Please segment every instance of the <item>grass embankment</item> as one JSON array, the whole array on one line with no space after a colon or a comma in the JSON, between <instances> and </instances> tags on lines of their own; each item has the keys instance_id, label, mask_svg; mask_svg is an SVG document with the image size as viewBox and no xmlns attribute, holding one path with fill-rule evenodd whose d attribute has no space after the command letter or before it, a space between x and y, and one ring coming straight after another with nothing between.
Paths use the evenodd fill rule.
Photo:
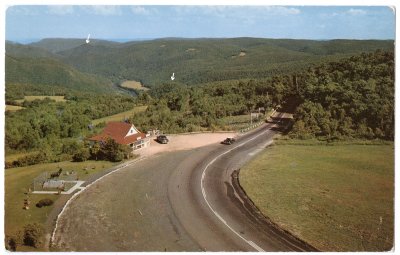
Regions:
<instances>
[{"instance_id":1,"label":"grass embankment","mask_svg":"<svg viewBox=\"0 0 400 255\"><path fill-rule=\"evenodd\" d=\"M140 90L147 91L150 89L148 88L143 86L141 82L135 81L124 81L120 86L124 88L132 89L136 90Z\"/></svg>"},{"instance_id":2,"label":"grass embankment","mask_svg":"<svg viewBox=\"0 0 400 255\"><path fill-rule=\"evenodd\" d=\"M19 103L23 103L25 101L43 100L46 98L50 98L51 100L55 100L57 102L64 102L68 101L63 97L65 96L24 96L24 99L16 100L15 101Z\"/></svg>"},{"instance_id":3,"label":"grass embankment","mask_svg":"<svg viewBox=\"0 0 400 255\"><path fill-rule=\"evenodd\" d=\"M323 251L380 251L389 250L393 247L394 224L394 144L371 145L337 144L332 146L307 144L299 145L294 142L289 145L278 145L268 148L243 168L240 173L240 181L249 196L265 215L284 228Z\"/></svg>"},{"instance_id":4,"label":"grass embankment","mask_svg":"<svg viewBox=\"0 0 400 255\"><path fill-rule=\"evenodd\" d=\"M234 130L238 131L245 128L249 127L252 124L254 124L260 121L265 120L266 117L271 115L272 111L272 110L265 115L261 114L258 118L253 117L251 119L250 114L242 115L231 116L227 116L221 119L222 124L224 125L225 129L230 130Z\"/></svg>"},{"instance_id":5,"label":"grass embankment","mask_svg":"<svg viewBox=\"0 0 400 255\"><path fill-rule=\"evenodd\" d=\"M127 118L130 117L136 113L142 112L146 110L147 108L147 106L138 106L136 107L135 107L131 110L130 110L113 115L105 117L98 119L96 119L92 121L93 125L96 125L103 122L106 123L112 121L124 121L126 117Z\"/></svg>"},{"instance_id":6,"label":"grass embankment","mask_svg":"<svg viewBox=\"0 0 400 255\"><path fill-rule=\"evenodd\" d=\"M103 161L70 162L66 161L64 162L41 164L31 166L7 169L5 171L5 235L12 236L22 235L18 231L22 231L24 226L30 223L38 223L43 226L46 222L47 216L54 207L50 206L39 208L35 206L38 201L42 199L49 198L55 201L60 195L29 194L29 199L31 203L29 210L23 210L24 200L27 196L26 193L31 185L34 178L44 172L56 172L60 167L65 171L69 171L73 170L77 173L80 180L84 180L91 175L109 168L115 164L110 162ZM18 246L17 250L29 250L30 247Z\"/></svg>"}]
</instances>

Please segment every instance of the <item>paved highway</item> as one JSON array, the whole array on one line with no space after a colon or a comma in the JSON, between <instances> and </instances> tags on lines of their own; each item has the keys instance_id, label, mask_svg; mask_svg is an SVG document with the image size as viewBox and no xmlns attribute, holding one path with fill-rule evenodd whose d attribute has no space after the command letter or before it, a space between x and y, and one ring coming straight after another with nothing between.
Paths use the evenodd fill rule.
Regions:
<instances>
[{"instance_id":1,"label":"paved highway","mask_svg":"<svg viewBox=\"0 0 400 255\"><path fill-rule=\"evenodd\" d=\"M254 131L237 139L236 143L229 145L218 144L187 151L164 153L139 162L105 178L83 192L72 202L60 218L55 236L55 247L61 250L82 251L284 251L305 251L313 249L290 235L280 230L249 209L249 203L239 195L240 189L232 183L232 172L238 169L271 142L275 131L271 130L272 124L265 124Z\"/></svg>"},{"instance_id":2,"label":"paved highway","mask_svg":"<svg viewBox=\"0 0 400 255\"><path fill-rule=\"evenodd\" d=\"M271 130L272 124L266 124L253 132L238 139L236 143L229 145L216 146L213 151L198 155L196 158L187 158L180 164L178 169L171 175L169 185L169 196L175 213L187 232L204 250L217 251L306 251L314 249L270 224L263 222L251 212L243 199L238 193L238 188L232 184L232 173L241 167L257 153L266 147L271 141L276 132Z\"/></svg>"}]
</instances>

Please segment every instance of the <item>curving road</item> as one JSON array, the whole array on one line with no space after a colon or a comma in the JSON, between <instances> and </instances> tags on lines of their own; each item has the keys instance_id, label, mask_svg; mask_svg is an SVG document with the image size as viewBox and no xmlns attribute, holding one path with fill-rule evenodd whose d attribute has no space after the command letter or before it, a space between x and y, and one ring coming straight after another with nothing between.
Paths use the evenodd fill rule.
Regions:
<instances>
[{"instance_id":1,"label":"curving road","mask_svg":"<svg viewBox=\"0 0 400 255\"><path fill-rule=\"evenodd\" d=\"M160 154L125 168L105 178L88 188L72 201L59 220L54 242L57 249L75 251L305 251L314 249L271 224L249 208L248 201L244 200L237 186L232 184L232 173L269 144L276 132L271 129L274 124L265 124L254 131L237 139L233 145L224 145L218 144L192 150ZM284 115L279 113L278 119Z\"/></svg>"}]
</instances>

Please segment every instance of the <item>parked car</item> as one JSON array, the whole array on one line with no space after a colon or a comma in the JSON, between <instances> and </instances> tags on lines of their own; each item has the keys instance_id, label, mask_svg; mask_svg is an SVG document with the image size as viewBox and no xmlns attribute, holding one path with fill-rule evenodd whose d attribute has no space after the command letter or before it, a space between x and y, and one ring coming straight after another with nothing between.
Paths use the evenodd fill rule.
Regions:
<instances>
[{"instance_id":1,"label":"parked car","mask_svg":"<svg viewBox=\"0 0 400 255\"><path fill-rule=\"evenodd\" d=\"M226 138L225 140L221 142L223 144L230 145L234 143L235 141L235 139L233 138Z\"/></svg>"},{"instance_id":2,"label":"parked car","mask_svg":"<svg viewBox=\"0 0 400 255\"><path fill-rule=\"evenodd\" d=\"M167 137L168 136L163 135L159 135L158 137L157 135L156 141L162 144L167 144L169 141Z\"/></svg>"}]
</instances>

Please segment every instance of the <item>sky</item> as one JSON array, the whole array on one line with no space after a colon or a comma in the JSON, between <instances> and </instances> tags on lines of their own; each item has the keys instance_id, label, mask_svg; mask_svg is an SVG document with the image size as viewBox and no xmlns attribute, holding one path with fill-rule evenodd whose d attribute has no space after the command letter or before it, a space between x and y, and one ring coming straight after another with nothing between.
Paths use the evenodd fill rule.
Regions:
<instances>
[{"instance_id":1,"label":"sky","mask_svg":"<svg viewBox=\"0 0 400 255\"><path fill-rule=\"evenodd\" d=\"M89 6L77 5L36 5L32 6L19 5L9 7L6 11L6 39L17 42L24 43L45 38L86 38L89 33L91 38L114 40L147 39L170 37L183 37L187 38L214 37L218 38L237 37L280 38L325 40L334 39L395 39L395 14L391 8L383 6L250 6L157 6L127 6L93 5Z\"/></svg>"}]
</instances>

